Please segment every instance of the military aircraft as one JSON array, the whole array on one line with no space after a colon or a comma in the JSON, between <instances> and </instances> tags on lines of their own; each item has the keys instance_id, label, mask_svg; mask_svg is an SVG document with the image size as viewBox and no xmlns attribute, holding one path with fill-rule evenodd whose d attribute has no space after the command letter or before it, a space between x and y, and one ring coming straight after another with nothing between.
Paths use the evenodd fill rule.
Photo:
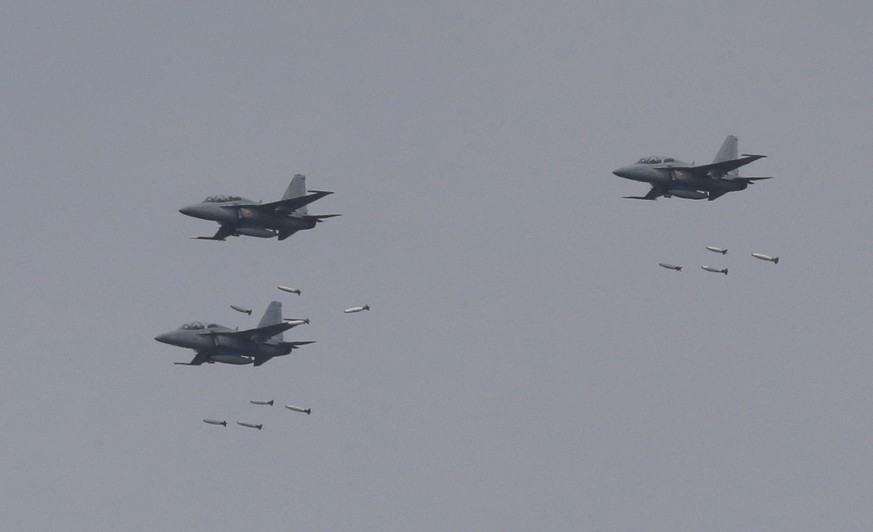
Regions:
<instances>
[{"instance_id":1,"label":"military aircraft","mask_svg":"<svg viewBox=\"0 0 873 532\"><path fill-rule=\"evenodd\" d=\"M612 173L619 177L651 184L653 188L644 196L626 196L627 199L653 200L661 196L668 197L672 196L689 199L705 199L712 201L729 192L743 190L750 184L771 177L739 177L738 168L765 157L764 155L743 154L741 158L737 156L737 136L728 135L712 164L694 166L672 158L650 157L642 158L634 164L617 169Z\"/></svg>"},{"instance_id":2,"label":"military aircraft","mask_svg":"<svg viewBox=\"0 0 873 532\"><path fill-rule=\"evenodd\" d=\"M314 341L288 342L283 341L283 332L300 324L300 320L292 322L283 321L281 302L273 301L268 307L257 328L240 331L215 324L204 325L200 322L185 324L176 330L156 336L155 340L163 343L196 350L196 356L188 363L175 363L179 365L198 365L215 362L239 365L252 364L260 366L274 357L286 355L296 348Z\"/></svg>"},{"instance_id":3,"label":"military aircraft","mask_svg":"<svg viewBox=\"0 0 873 532\"><path fill-rule=\"evenodd\" d=\"M216 234L211 237L199 236L194 239L223 241L229 236L249 236L267 238L278 236L278 240L284 240L299 230L310 229L325 219L338 216L340 214L309 215L306 205L332 193L325 191L313 191L307 195L304 175L298 174L293 177L281 200L267 203L256 202L237 196L210 196L200 203L181 208L180 212L185 215L218 222L220 227Z\"/></svg>"}]
</instances>

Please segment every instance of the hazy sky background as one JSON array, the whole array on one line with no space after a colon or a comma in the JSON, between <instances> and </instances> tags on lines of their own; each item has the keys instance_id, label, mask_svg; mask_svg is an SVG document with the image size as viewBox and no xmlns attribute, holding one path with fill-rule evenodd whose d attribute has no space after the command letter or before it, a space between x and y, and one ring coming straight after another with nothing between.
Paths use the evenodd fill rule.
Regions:
<instances>
[{"instance_id":1,"label":"hazy sky background","mask_svg":"<svg viewBox=\"0 0 873 532\"><path fill-rule=\"evenodd\" d=\"M0 529L11 530L873 530L873 362L871 358L871 164L873 61L873 4L802 2L148 2L137 5L84 2L6 2L0 9L0 173L3 182L2 365L0 372ZM278 200L294 173L305 173L310 187L337 192L311 205L310 212L343 214L283 242L246 237L219 243L188 239L214 233L218 225L182 216L177 209L217 193ZM612 176L611 170L652 154L709 163L728 133L740 137L740 151L769 155L741 171L775 178L713 202L622 200L649 187ZM285 316L312 318L285 338L318 342L259 368L220 365L180 367L194 353L158 343L152 337L193 319L251 328L272 299L283 301ZM203 417L264 423L263 431L205 425ZM753 250L780 256L776 266L749 257ZM373 311L346 316L341 309L366 302ZM312 406L312 416L295 414L278 405ZM729 267L729 276L703 272L701 264ZM301 287L301 297L276 291L277 283ZM659 260L685 265L681 273L660 269ZM250 399L276 399L277 407L252 407ZM253 307L252 317L233 312L228 304ZM706 244L729 248L725 257L705 251Z\"/></svg>"}]
</instances>

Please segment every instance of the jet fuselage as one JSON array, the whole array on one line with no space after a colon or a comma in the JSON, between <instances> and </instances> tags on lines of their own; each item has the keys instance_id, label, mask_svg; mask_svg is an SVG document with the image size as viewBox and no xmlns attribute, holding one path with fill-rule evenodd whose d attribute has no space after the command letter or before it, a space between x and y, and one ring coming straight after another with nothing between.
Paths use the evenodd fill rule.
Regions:
<instances>
[{"instance_id":1,"label":"jet fuselage","mask_svg":"<svg viewBox=\"0 0 873 532\"><path fill-rule=\"evenodd\" d=\"M262 212L239 205L253 204L250 200L241 199L233 201L224 202L206 201L181 208L180 213L193 217L217 222L230 227L238 234L263 238L272 238L280 231L292 233L299 230L312 229L316 223L316 219L298 217L286 214L275 214Z\"/></svg>"},{"instance_id":2,"label":"jet fuselage","mask_svg":"<svg viewBox=\"0 0 873 532\"><path fill-rule=\"evenodd\" d=\"M720 195L728 192L742 190L747 188L748 183L742 180L714 179L710 175L700 176L685 170L678 170L673 168L688 168L688 164L681 161L672 161L660 164L638 163L619 168L612 173L616 176L631 180L649 183L666 191L664 195L693 199L707 199L707 194L699 191L713 192Z\"/></svg>"},{"instance_id":3,"label":"jet fuselage","mask_svg":"<svg viewBox=\"0 0 873 532\"><path fill-rule=\"evenodd\" d=\"M233 332L230 328L217 325L210 325L206 327L194 328L190 325L185 325L173 331L156 336L155 340L167 344L196 350L199 354L207 357L209 362L216 362L240 365L253 363L256 356L262 356L268 358L289 354L292 348L289 344L271 342L259 343L243 340L230 335L212 333Z\"/></svg>"},{"instance_id":4,"label":"jet fuselage","mask_svg":"<svg viewBox=\"0 0 873 532\"><path fill-rule=\"evenodd\" d=\"M622 167L613 171L614 175L627 179L651 184L649 192L643 196L624 196L628 199L655 200L659 197L669 197L673 196L690 199L705 199L712 201L727 193L746 189L749 184L771 177L740 177L738 168L765 157L765 155L746 154L738 155L738 138L733 135L728 135L715 157L713 163L701 165L689 164L670 157L664 158L656 156L640 158L635 164Z\"/></svg>"}]
</instances>

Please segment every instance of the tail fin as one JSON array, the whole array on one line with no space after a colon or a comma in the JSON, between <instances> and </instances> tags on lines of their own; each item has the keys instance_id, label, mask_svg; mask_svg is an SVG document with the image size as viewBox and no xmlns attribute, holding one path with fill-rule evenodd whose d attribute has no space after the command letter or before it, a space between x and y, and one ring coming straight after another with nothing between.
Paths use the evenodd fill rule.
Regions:
<instances>
[{"instance_id":1,"label":"tail fin","mask_svg":"<svg viewBox=\"0 0 873 532\"><path fill-rule=\"evenodd\" d=\"M258 328L261 328L282 323L282 304L278 301L272 301L268 307L259 323ZM271 338L279 341L283 341L283 335L280 333Z\"/></svg>"},{"instance_id":2,"label":"tail fin","mask_svg":"<svg viewBox=\"0 0 873 532\"><path fill-rule=\"evenodd\" d=\"M734 160L738 158L738 138L733 135L729 135L725 140L712 163L717 163ZM734 169L726 174L738 175L738 170Z\"/></svg>"},{"instance_id":3,"label":"tail fin","mask_svg":"<svg viewBox=\"0 0 873 532\"><path fill-rule=\"evenodd\" d=\"M305 196L306 192L305 176L301 174L296 174L292 179L282 198L284 200ZM290 214L305 215L308 213L306 205L297 209Z\"/></svg>"}]
</instances>

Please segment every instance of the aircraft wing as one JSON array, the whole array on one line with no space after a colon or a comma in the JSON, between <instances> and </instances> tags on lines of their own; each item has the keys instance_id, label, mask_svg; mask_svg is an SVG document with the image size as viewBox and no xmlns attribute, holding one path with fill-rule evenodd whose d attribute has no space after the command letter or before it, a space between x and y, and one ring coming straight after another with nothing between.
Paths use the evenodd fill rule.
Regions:
<instances>
[{"instance_id":1,"label":"aircraft wing","mask_svg":"<svg viewBox=\"0 0 873 532\"><path fill-rule=\"evenodd\" d=\"M277 211L291 212L307 205L315 201L333 193L326 191L313 191L309 195L286 199L273 202L256 204L237 205L237 207L242 207L256 210Z\"/></svg>"},{"instance_id":2,"label":"aircraft wing","mask_svg":"<svg viewBox=\"0 0 873 532\"><path fill-rule=\"evenodd\" d=\"M284 322L257 328L240 331L205 331L205 334L209 334L230 336L248 341L264 341L295 326L295 324Z\"/></svg>"},{"instance_id":3,"label":"aircraft wing","mask_svg":"<svg viewBox=\"0 0 873 532\"><path fill-rule=\"evenodd\" d=\"M232 227L225 225L221 225L219 229L216 234L211 237L200 236L191 238L195 239L214 240L223 241L229 236L234 236L234 230Z\"/></svg>"},{"instance_id":4,"label":"aircraft wing","mask_svg":"<svg viewBox=\"0 0 873 532\"><path fill-rule=\"evenodd\" d=\"M709 173L714 173L719 177L733 170L767 156L763 155L745 155L739 158L705 165L684 167L678 166L671 167L673 170L686 171L699 175L703 175Z\"/></svg>"},{"instance_id":5,"label":"aircraft wing","mask_svg":"<svg viewBox=\"0 0 873 532\"><path fill-rule=\"evenodd\" d=\"M653 186L649 192L644 196L627 196L622 198L627 199L653 200L657 198L665 195L666 191L665 189L661 187Z\"/></svg>"},{"instance_id":6,"label":"aircraft wing","mask_svg":"<svg viewBox=\"0 0 873 532\"><path fill-rule=\"evenodd\" d=\"M176 365L183 365L196 366L200 365L209 361L209 355L199 352L195 356L190 362L186 363L179 362L173 363Z\"/></svg>"}]
</instances>

